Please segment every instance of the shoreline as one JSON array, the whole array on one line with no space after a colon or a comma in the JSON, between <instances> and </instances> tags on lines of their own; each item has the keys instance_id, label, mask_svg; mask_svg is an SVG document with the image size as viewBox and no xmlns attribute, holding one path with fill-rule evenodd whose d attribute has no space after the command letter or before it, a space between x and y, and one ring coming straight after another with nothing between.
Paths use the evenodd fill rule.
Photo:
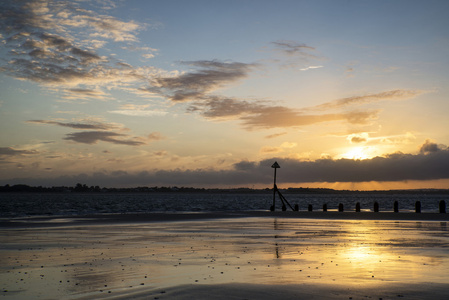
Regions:
<instances>
[{"instance_id":1,"label":"shoreline","mask_svg":"<svg viewBox=\"0 0 449 300\"><path fill-rule=\"evenodd\" d=\"M138 223L167 222L204 220L209 219L252 218L279 218L339 220L409 221L428 221L445 222L449 221L449 214L442 213L388 212L347 212L329 211L325 212L291 211L219 211L217 212L167 212L116 214L100 214L76 216L34 216L6 219L0 219L0 228L20 228L49 227L81 225L122 224L129 223L133 224Z\"/></svg>"}]
</instances>

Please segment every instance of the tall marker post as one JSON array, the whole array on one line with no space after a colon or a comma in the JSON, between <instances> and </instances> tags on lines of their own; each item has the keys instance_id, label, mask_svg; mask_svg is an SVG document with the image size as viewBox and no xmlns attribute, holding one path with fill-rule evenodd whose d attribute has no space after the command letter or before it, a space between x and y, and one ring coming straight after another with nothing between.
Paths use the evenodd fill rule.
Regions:
<instances>
[{"instance_id":1,"label":"tall marker post","mask_svg":"<svg viewBox=\"0 0 449 300\"><path fill-rule=\"evenodd\" d=\"M270 167L274 168L274 177L273 194L273 203L271 208L270 209L271 211L275 211L275 197L277 189L276 182L276 172L277 168L280 168L280 166L275 160L275 163Z\"/></svg>"},{"instance_id":2,"label":"tall marker post","mask_svg":"<svg viewBox=\"0 0 449 300\"><path fill-rule=\"evenodd\" d=\"M290 204L287 200L281 193L278 189L276 183L276 169L281 167L280 166L276 161L271 167L274 168L274 177L273 196L273 203L271 207L270 208L271 211L275 211L275 202L276 192L277 192L279 196L282 203L282 210L285 211L286 209L286 203L294 212L295 210Z\"/></svg>"}]
</instances>

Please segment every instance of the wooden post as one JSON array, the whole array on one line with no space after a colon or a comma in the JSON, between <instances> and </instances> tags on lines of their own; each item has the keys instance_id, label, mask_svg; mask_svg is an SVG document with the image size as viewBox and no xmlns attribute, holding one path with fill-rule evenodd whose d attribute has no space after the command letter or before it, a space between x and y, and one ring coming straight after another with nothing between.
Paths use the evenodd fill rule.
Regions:
<instances>
[{"instance_id":1,"label":"wooden post","mask_svg":"<svg viewBox=\"0 0 449 300\"><path fill-rule=\"evenodd\" d=\"M323 212L327 212L327 204L323 204Z\"/></svg>"},{"instance_id":2,"label":"wooden post","mask_svg":"<svg viewBox=\"0 0 449 300\"><path fill-rule=\"evenodd\" d=\"M338 211L341 212L345 211L344 210L344 207L342 203L340 203L338 207Z\"/></svg>"},{"instance_id":3,"label":"wooden post","mask_svg":"<svg viewBox=\"0 0 449 300\"><path fill-rule=\"evenodd\" d=\"M415 212L417 213L421 213L421 203L420 201L416 201L415 206Z\"/></svg>"},{"instance_id":4,"label":"wooden post","mask_svg":"<svg viewBox=\"0 0 449 300\"><path fill-rule=\"evenodd\" d=\"M398 201L395 201L394 204L394 212L397 213L399 212Z\"/></svg>"},{"instance_id":5,"label":"wooden post","mask_svg":"<svg viewBox=\"0 0 449 300\"><path fill-rule=\"evenodd\" d=\"M374 202L374 212L379 212L379 204L376 200L376 202Z\"/></svg>"},{"instance_id":6,"label":"wooden post","mask_svg":"<svg viewBox=\"0 0 449 300\"><path fill-rule=\"evenodd\" d=\"M442 213L446 213L446 204L444 200L441 200L439 203L439 212Z\"/></svg>"},{"instance_id":7,"label":"wooden post","mask_svg":"<svg viewBox=\"0 0 449 300\"><path fill-rule=\"evenodd\" d=\"M276 182L276 172L277 168L280 168L279 164L276 162L270 167L274 168L274 177L273 194L273 203L270 209L271 211L275 211L275 198L277 189Z\"/></svg>"},{"instance_id":8,"label":"wooden post","mask_svg":"<svg viewBox=\"0 0 449 300\"><path fill-rule=\"evenodd\" d=\"M360 204L358 201L356 204L356 212L360 212L361 210Z\"/></svg>"}]
</instances>

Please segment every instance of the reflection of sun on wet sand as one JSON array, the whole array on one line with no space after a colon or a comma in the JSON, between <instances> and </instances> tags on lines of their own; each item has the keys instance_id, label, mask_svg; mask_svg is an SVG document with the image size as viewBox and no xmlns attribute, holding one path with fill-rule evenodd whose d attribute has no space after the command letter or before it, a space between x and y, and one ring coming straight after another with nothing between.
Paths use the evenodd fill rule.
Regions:
<instances>
[{"instance_id":1,"label":"reflection of sun on wet sand","mask_svg":"<svg viewBox=\"0 0 449 300\"><path fill-rule=\"evenodd\" d=\"M273 214L269 217L240 217L239 212L222 218L203 218L187 214L165 215L171 221L149 222L145 222L137 216L112 216L99 220L78 218L73 222L45 222L37 220L2 226L0 256L2 263L0 278L2 296L6 299L114 298L127 299L132 297L146 299L276 299L388 299L402 297L406 299L446 299L448 295L449 233L448 221L344 220L334 220L279 217L283 213Z\"/></svg>"}]
</instances>

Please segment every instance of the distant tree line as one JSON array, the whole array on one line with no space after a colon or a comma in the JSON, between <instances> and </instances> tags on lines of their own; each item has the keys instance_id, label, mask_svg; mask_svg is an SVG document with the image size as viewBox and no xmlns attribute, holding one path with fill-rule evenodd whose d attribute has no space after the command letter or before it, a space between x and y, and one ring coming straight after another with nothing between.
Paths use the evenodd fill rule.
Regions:
<instances>
[{"instance_id":1,"label":"distant tree line","mask_svg":"<svg viewBox=\"0 0 449 300\"><path fill-rule=\"evenodd\" d=\"M159 192L164 193L171 192L186 193L210 192L208 193L221 192L248 193L264 192L271 190L269 189L259 189L241 188L219 189L212 188L212 189L188 187L179 187L175 186L171 187L160 187L156 186L152 187L114 188L109 188L97 186L89 186L85 184L77 183L74 187L66 186L57 186L51 187L35 186L31 186L23 184L0 186L0 193L5 192L30 193L150 193Z\"/></svg>"},{"instance_id":2,"label":"distant tree line","mask_svg":"<svg viewBox=\"0 0 449 300\"><path fill-rule=\"evenodd\" d=\"M109 188L97 186L89 186L85 184L77 183L74 187L62 186L45 187L41 186L31 186L23 184L9 185L0 186L0 193L57 193L158 193L245 193L271 193L273 189L269 188L258 189L250 188L230 188L226 189L212 188L176 187L160 187L156 186L152 187L114 188ZM449 194L449 189L426 189L404 190L383 190L369 191L347 190L338 190L323 188L304 188L292 188L280 189L285 194L350 194L354 193L375 194Z\"/></svg>"}]
</instances>

